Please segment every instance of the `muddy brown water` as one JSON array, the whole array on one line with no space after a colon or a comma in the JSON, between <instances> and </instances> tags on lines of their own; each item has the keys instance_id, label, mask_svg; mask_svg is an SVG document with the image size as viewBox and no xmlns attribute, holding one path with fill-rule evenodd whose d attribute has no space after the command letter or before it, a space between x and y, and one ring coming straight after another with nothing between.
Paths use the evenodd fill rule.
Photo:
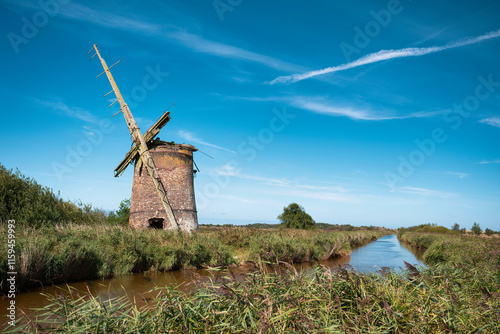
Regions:
<instances>
[{"instance_id":1,"label":"muddy brown water","mask_svg":"<svg viewBox=\"0 0 500 334\"><path fill-rule=\"evenodd\" d=\"M196 270L185 270L162 272L151 272L119 276L108 279L102 279L83 282L75 282L45 287L17 294L15 298L18 319L22 315L21 310L29 315L34 315L32 309L42 307L50 303L46 295L55 296L62 293L67 295L69 289L76 291L91 291L93 295L106 299L127 295L135 299L139 307L146 304L147 300L154 297L158 292L150 292L154 287L175 286L185 292L192 291L200 282L217 281L229 274L227 270L219 270L200 269ZM297 270L306 271L320 264L330 268L334 268L340 265L350 265L360 272L376 271L383 267L387 267L397 270L404 267L404 261L416 265L425 265L422 261L422 254L410 248L399 243L396 235L388 235L363 246L354 249L349 256L323 261L293 264ZM6 325L6 315L10 300L4 297L0 301L0 314L2 314L1 329ZM244 267L230 269L233 273L240 276L249 270Z\"/></svg>"}]
</instances>

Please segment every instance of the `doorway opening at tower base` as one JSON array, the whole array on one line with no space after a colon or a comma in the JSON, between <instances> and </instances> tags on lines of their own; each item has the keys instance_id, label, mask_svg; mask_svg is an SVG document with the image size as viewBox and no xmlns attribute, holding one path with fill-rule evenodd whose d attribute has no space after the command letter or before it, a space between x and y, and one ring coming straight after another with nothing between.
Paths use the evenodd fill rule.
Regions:
<instances>
[{"instance_id":1,"label":"doorway opening at tower base","mask_svg":"<svg viewBox=\"0 0 500 334\"><path fill-rule=\"evenodd\" d=\"M164 219L160 218L150 218L148 222L149 222L149 227L155 229L164 229Z\"/></svg>"}]
</instances>

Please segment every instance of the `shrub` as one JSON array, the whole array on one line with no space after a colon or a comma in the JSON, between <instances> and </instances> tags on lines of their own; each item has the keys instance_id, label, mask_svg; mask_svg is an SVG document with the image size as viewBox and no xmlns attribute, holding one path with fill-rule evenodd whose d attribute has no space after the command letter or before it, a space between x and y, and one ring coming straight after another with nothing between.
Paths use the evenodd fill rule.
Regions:
<instances>
[{"instance_id":1,"label":"shrub","mask_svg":"<svg viewBox=\"0 0 500 334\"><path fill-rule=\"evenodd\" d=\"M479 235L483 232L482 231L479 225L475 221L471 229L471 230L474 234Z\"/></svg>"},{"instance_id":2,"label":"shrub","mask_svg":"<svg viewBox=\"0 0 500 334\"><path fill-rule=\"evenodd\" d=\"M108 223L122 225L128 225L129 222L130 212L131 199L126 199L122 200L117 211L111 211L108 215L106 220Z\"/></svg>"},{"instance_id":3,"label":"shrub","mask_svg":"<svg viewBox=\"0 0 500 334\"><path fill-rule=\"evenodd\" d=\"M306 213L303 207L296 203L292 203L287 207L285 207L282 214L277 217L281 221L283 228L290 228L301 229L312 230L316 229L315 222L310 215Z\"/></svg>"},{"instance_id":4,"label":"shrub","mask_svg":"<svg viewBox=\"0 0 500 334\"><path fill-rule=\"evenodd\" d=\"M18 170L8 170L0 164L0 220L4 219L14 219L17 225L37 227L53 225L59 223L66 223L70 222L79 223L101 223L105 221L106 217L106 213L102 210L94 208L89 204L75 203L62 200L59 195L55 195L50 188L41 186L33 179L25 176Z\"/></svg>"}]
</instances>

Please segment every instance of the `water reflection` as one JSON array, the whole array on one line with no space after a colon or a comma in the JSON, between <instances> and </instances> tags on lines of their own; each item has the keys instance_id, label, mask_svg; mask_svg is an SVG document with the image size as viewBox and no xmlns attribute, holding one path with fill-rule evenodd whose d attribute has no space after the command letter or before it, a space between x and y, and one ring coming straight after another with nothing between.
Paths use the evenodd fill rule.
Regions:
<instances>
[{"instance_id":1,"label":"water reflection","mask_svg":"<svg viewBox=\"0 0 500 334\"><path fill-rule=\"evenodd\" d=\"M365 273L371 271L378 271L383 267L387 267L394 270L399 270L404 267L404 261L414 265L426 266L422 260L422 252L415 251L399 242L396 235L388 235L359 248L355 248L349 256L330 260L297 264L293 265L297 268L304 270L309 269L321 264L329 268L333 268L347 264L353 267L356 271Z\"/></svg>"},{"instance_id":2,"label":"water reflection","mask_svg":"<svg viewBox=\"0 0 500 334\"><path fill-rule=\"evenodd\" d=\"M421 254L414 253L400 243L396 235L387 235L361 248L354 249L351 254L351 258L349 264L353 266L356 270L361 272L374 271L383 267L388 267L395 270L399 270L399 268L404 268L404 261L405 261L413 265L425 266L421 259Z\"/></svg>"}]
</instances>

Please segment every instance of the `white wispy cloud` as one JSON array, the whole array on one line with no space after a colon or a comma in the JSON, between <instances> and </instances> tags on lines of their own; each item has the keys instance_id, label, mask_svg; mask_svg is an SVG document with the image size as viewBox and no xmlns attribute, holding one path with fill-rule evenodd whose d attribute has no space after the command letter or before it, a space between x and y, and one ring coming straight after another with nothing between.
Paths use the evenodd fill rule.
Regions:
<instances>
[{"instance_id":1,"label":"white wispy cloud","mask_svg":"<svg viewBox=\"0 0 500 334\"><path fill-rule=\"evenodd\" d=\"M289 198L293 198L297 201L303 199L311 199L339 203L386 203L388 202L411 206L419 204L423 199L430 198L439 198L444 199L457 198L458 194L444 191L413 187L402 187L397 189L397 192L412 195L416 195L409 198L403 198L399 195L395 196L385 196L375 189L371 189L364 187L360 189L348 188L348 189L343 186L325 186L313 184L302 184L298 181L285 178L277 178L245 173L239 168L235 168L232 164L228 164L215 169L213 172L220 175L224 175L239 179L255 181L259 183L256 191L263 194Z\"/></svg>"},{"instance_id":2,"label":"white wispy cloud","mask_svg":"<svg viewBox=\"0 0 500 334\"><path fill-rule=\"evenodd\" d=\"M235 201L244 203L249 204L258 204L257 202L249 199L236 196L234 196L218 195L219 198L231 201Z\"/></svg>"},{"instance_id":3,"label":"white wispy cloud","mask_svg":"<svg viewBox=\"0 0 500 334\"><path fill-rule=\"evenodd\" d=\"M292 182L284 178L280 179L264 177L256 175L247 174L241 173L241 171L237 169L232 165L227 164L219 168L215 169L215 173L221 175L225 175L242 179L252 180L261 182L267 185L276 186L290 186Z\"/></svg>"},{"instance_id":4,"label":"white wispy cloud","mask_svg":"<svg viewBox=\"0 0 500 334\"><path fill-rule=\"evenodd\" d=\"M373 63L391 59L407 57L415 57L425 55L450 49L478 43L487 40L500 37L500 29L479 36L466 38L461 40L448 43L442 46L425 47L419 48L415 47L399 49L383 50L366 55L354 61L347 63L318 70L311 71L299 74L295 74L284 76L280 76L269 82L272 85L282 83L293 83L320 75L342 71Z\"/></svg>"},{"instance_id":5,"label":"white wispy cloud","mask_svg":"<svg viewBox=\"0 0 500 334\"><path fill-rule=\"evenodd\" d=\"M369 107L359 107L346 103L334 101L326 97L318 96L302 96L301 95L286 97L282 96L266 97L227 97L227 98L247 100L257 102L265 102L272 101L281 103L285 103L293 107L304 110L327 115L341 117L348 117L355 120L365 120L374 121L432 117L440 115L446 112L446 110L430 111L429 112L423 111L415 112L404 115L397 115L395 112L388 110L383 111L370 109Z\"/></svg>"},{"instance_id":6,"label":"white wispy cloud","mask_svg":"<svg viewBox=\"0 0 500 334\"><path fill-rule=\"evenodd\" d=\"M288 102L294 107L310 111L317 113L326 114L334 116L345 116L354 119L365 120L384 119L376 116L375 119L368 111L350 107L339 106L334 104L325 103L319 100L306 97L297 96L297 97L290 98Z\"/></svg>"},{"instance_id":7,"label":"white wispy cloud","mask_svg":"<svg viewBox=\"0 0 500 334\"><path fill-rule=\"evenodd\" d=\"M156 34L161 31L161 27L155 24L137 20L113 13L96 10L78 3L70 3L61 7L59 14L73 20L82 21L105 27L110 28L128 31L152 34ZM171 25L165 24L166 27L174 27Z\"/></svg>"},{"instance_id":8,"label":"white wispy cloud","mask_svg":"<svg viewBox=\"0 0 500 334\"><path fill-rule=\"evenodd\" d=\"M333 191L341 193L345 193L346 191L343 187L339 186L322 186L310 185L296 184L298 185L294 185L298 188L308 189L312 190L316 190Z\"/></svg>"},{"instance_id":9,"label":"white wispy cloud","mask_svg":"<svg viewBox=\"0 0 500 334\"><path fill-rule=\"evenodd\" d=\"M437 190L426 189L424 188L412 187L406 186L408 187L402 187L396 190L403 193L419 195L427 197L452 198L457 197L457 194L448 192L445 192Z\"/></svg>"},{"instance_id":10,"label":"white wispy cloud","mask_svg":"<svg viewBox=\"0 0 500 334\"><path fill-rule=\"evenodd\" d=\"M176 31L174 32L168 33L169 38L176 40L179 43L197 52L201 52L221 57L245 60L261 64L274 69L282 70L294 68L298 68L298 66L293 64L288 63L275 58L250 51L234 46L206 39L201 36L184 31Z\"/></svg>"},{"instance_id":11,"label":"white wispy cloud","mask_svg":"<svg viewBox=\"0 0 500 334\"><path fill-rule=\"evenodd\" d=\"M214 172L217 174L221 175L234 176L239 173L239 169L237 169L234 165L230 164L226 164L220 167L216 168L215 168Z\"/></svg>"},{"instance_id":12,"label":"white wispy cloud","mask_svg":"<svg viewBox=\"0 0 500 334\"><path fill-rule=\"evenodd\" d=\"M234 154L238 154L235 151L216 145L205 141L199 138L194 134L191 132L186 131L182 130L179 130L178 133L179 136L187 141L191 142L210 147L220 150L226 151Z\"/></svg>"},{"instance_id":13,"label":"white wispy cloud","mask_svg":"<svg viewBox=\"0 0 500 334\"><path fill-rule=\"evenodd\" d=\"M500 164L500 158L493 160L483 160L479 162L475 163L478 164Z\"/></svg>"},{"instance_id":14,"label":"white wispy cloud","mask_svg":"<svg viewBox=\"0 0 500 334\"><path fill-rule=\"evenodd\" d=\"M479 121L480 123L484 123L495 127L499 127L500 129L500 117L489 117L491 118L486 118Z\"/></svg>"},{"instance_id":15,"label":"white wispy cloud","mask_svg":"<svg viewBox=\"0 0 500 334\"><path fill-rule=\"evenodd\" d=\"M94 9L81 4L72 3L61 6L58 15L67 19L83 22L107 28L125 31L159 39L163 42L173 42L183 46L195 52L200 52L224 58L238 59L256 63L278 70L289 71L297 71L304 70L304 67L282 61L278 59L258 53L247 50L243 48L208 39L173 24L163 23L147 22L137 18L133 18L133 14L125 16L114 13ZM28 8L32 10L39 9L36 4L27 2L18 2L11 1L11 5Z\"/></svg>"},{"instance_id":16,"label":"white wispy cloud","mask_svg":"<svg viewBox=\"0 0 500 334\"><path fill-rule=\"evenodd\" d=\"M458 172L447 171L442 174L448 175L455 176L459 178L459 179L463 179L467 177L468 176L470 175L466 173Z\"/></svg>"},{"instance_id":17,"label":"white wispy cloud","mask_svg":"<svg viewBox=\"0 0 500 334\"><path fill-rule=\"evenodd\" d=\"M76 107L71 106L66 103L61 99L56 98L51 100L34 99L35 102L40 105L50 109L54 112L73 118L79 119L85 122L92 123L98 123L99 120L89 111Z\"/></svg>"},{"instance_id":18,"label":"white wispy cloud","mask_svg":"<svg viewBox=\"0 0 500 334\"><path fill-rule=\"evenodd\" d=\"M268 195L292 196L298 198L320 199L323 200L337 202L345 202L356 203L360 200L359 196L348 193L343 187L337 186L321 186L302 184L296 181L283 178L273 178L257 175L241 173L241 170L236 169L231 165L225 165L215 170L215 174L231 176L235 178L260 182L266 188L260 188Z\"/></svg>"}]
</instances>

